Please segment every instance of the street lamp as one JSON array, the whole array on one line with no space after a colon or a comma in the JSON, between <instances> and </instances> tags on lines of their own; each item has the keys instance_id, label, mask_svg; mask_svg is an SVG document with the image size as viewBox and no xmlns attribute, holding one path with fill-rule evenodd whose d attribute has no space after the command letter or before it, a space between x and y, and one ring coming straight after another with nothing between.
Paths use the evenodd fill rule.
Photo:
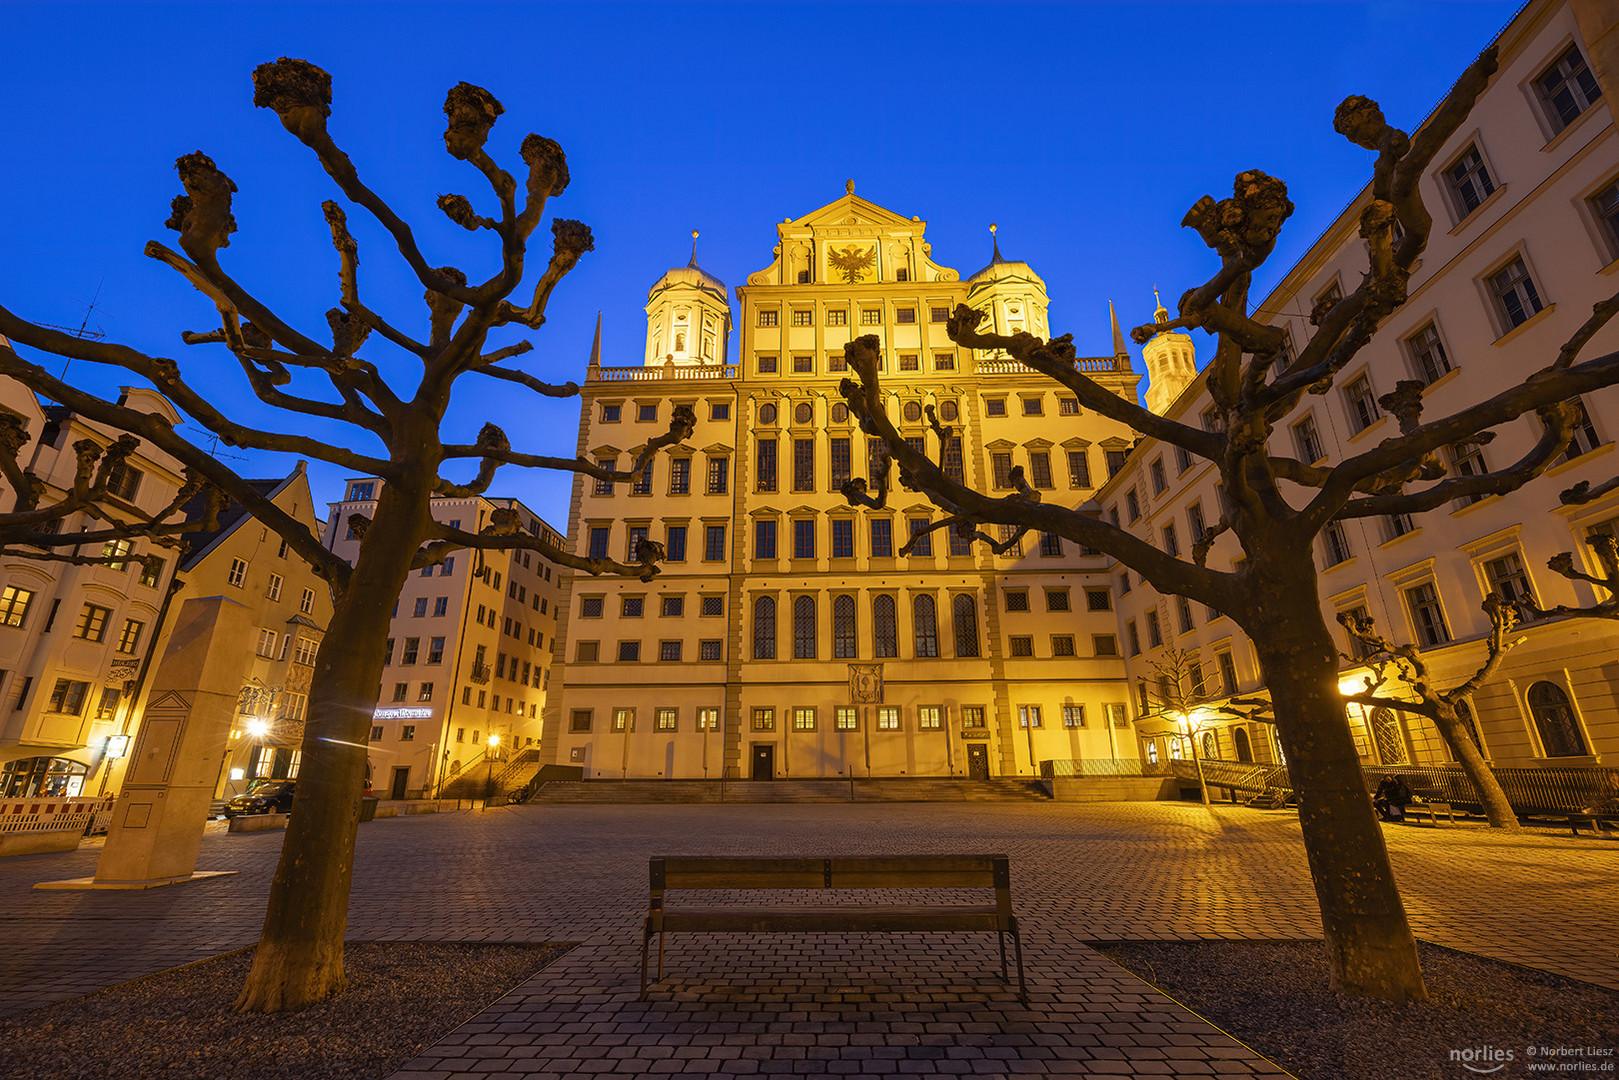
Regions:
<instances>
[{"instance_id":1,"label":"street lamp","mask_svg":"<svg viewBox=\"0 0 1619 1080\"><path fill-rule=\"evenodd\" d=\"M499 734L491 733L487 740L488 749L486 756L488 763L488 777L486 787L485 810L493 794L494 785L493 776L493 767L501 740Z\"/></svg>"}]
</instances>

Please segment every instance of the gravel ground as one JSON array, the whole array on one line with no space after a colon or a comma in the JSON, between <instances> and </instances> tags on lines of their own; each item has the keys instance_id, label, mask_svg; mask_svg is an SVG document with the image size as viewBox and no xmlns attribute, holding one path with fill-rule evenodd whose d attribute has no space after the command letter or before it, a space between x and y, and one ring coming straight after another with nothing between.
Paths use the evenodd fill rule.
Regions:
<instances>
[{"instance_id":1,"label":"gravel ground","mask_svg":"<svg viewBox=\"0 0 1619 1080\"><path fill-rule=\"evenodd\" d=\"M1486 1073L1497 1078L1530 1076L1530 1064L1581 1064L1560 1074L1614 1077L1619 1063L1619 993L1556 975L1426 944L1418 944L1430 1000L1424 1003L1393 1007L1344 997L1330 990L1325 954L1320 942L1201 941L1197 942L1100 943L1092 946L1304 1080L1450 1080ZM1451 1052L1486 1048L1513 1056L1471 1057L1472 1071L1451 1057ZM1546 1048L1577 1048L1579 1055L1547 1055Z\"/></svg>"},{"instance_id":2,"label":"gravel ground","mask_svg":"<svg viewBox=\"0 0 1619 1080\"><path fill-rule=\"evenodd\" d=\"M85 1080L379 1080L568 950L564 945L370 943L349 945L345 962L350 990L336 999L292 1013L239 1015L231 1008L252 962L251 948L146 977L0 1021L0 1077Z\"/></svg>"}]
</instances>

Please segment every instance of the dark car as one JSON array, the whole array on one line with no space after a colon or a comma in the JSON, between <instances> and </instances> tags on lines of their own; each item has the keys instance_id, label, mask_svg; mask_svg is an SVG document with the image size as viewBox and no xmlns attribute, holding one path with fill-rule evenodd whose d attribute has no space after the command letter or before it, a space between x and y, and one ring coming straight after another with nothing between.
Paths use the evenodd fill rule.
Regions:
<instances>
[{"instance_id":1,"label":"dark car","mask_svg":"<svg viewBox=\"0 0 1619 1080\"><path fill-rule=\"evenodd\" d=\"M290 812L295 785L291 780L257 779L250 783L247 792L232 799L225 806L224 813L227 818L261 814Z\"/></svg>"}]
</instances>

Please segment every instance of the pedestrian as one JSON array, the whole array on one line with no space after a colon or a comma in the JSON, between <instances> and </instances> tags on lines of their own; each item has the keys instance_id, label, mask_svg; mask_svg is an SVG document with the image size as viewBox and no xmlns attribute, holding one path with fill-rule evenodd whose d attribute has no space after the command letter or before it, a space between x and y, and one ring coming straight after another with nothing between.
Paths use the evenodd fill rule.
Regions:
<instances>
[{"instance_id":1,"label":"pedestrian","mask_svg":"<svg viewBox=\"0 0 1619 1080\"><path fill-rule=\"evenodd\" d=\"M1409 788L1401 778L1394 774L1387 774L1378 785L1373 798L1373 804L1382 819L1386 821L1403 821L1405 807L1411 802L1413 797Z\"/></svg>"}]
</instances>

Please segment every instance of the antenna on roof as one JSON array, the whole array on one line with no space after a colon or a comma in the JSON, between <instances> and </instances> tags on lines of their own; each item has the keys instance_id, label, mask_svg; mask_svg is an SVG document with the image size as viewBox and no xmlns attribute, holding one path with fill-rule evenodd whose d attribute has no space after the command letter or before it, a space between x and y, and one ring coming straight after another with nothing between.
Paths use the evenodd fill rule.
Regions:
<instances>
[{"instance_id":1,"label":"antenna on roof","mask_svg":"<svg viewBox=\"0 0 1619 1080\"><path fill-rule=\"evenodd\" d=\"M188 424L180 425L190 431L196 432L204 436L207 443L207 448L210 455L221 458L228 458L243 461L249 460L246 456L219 452L217 448L221 437L207 429Z\"/></svg>"},{"instance_id":2,"label":"antenna on roof","mask_svg":"<svg viewBox=\"0 0 1619 1080\"><path fill-rule=\"evenodd\" d=\"M41 322L38 325L57 330L83 340L103 340L106 335L98 322L93 329L90 325L92 316L95 311L105 279L104 275L99 282L91 301L85 305L85 313L80 325L76 328L64 325ZM61 377L65 379L72 358L68 358L64 363ZM78 304L84 302L75 300Z\"/></svg>"}]
</instances>

